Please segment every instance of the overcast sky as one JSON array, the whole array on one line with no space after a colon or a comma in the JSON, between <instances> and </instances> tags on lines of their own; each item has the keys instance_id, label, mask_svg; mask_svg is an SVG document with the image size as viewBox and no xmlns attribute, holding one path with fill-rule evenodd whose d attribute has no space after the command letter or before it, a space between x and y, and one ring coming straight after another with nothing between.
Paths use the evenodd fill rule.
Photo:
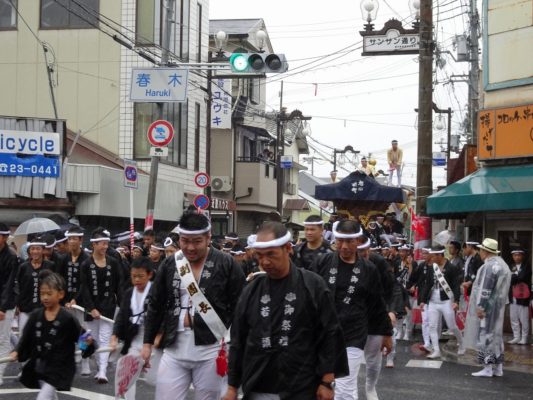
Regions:
<instances>
[{"instance_id":1,"label":"overcast sky","mask_svg":"<svg viewBox=\"0 0 533 400\"><path fill-rule=\"evenodd\" d=\"M306 115L312 115L310 145L319 150L314 156L332 159L332 150L326 146L341 148L351 145L365 155L371 154L378 160L377 168L386 170L386 151L392 139L397 139L404 150L404 178L402 183L416 186L416 114L414 110L418 105L418 64L416 55L362 57L360 30L364 29L359 0L334 0L327 2L319 0L211 0L210 5L210 19L239 18L264 18L274 51L286 54L291 68L284 78L284 105L290 110L298 108ZM458 133L460 124L464 118L467 99L467 87L466 83L446 84L450 75L467 73L467 63L456 63L448 56L446 68L438 70L434 100L441 109L450 107L454 110L452 133ZM439 8L434 11L438 42L443 49L453 51L453 36L464 33L468 21L466 0L438 0ZM375 26L379 30L390 17L405 20L409 27L412 20L407 0L380 0ZM267 106L279 109L280 76L272 75L267 90ZM445 168L433 168L433 187L445 184ZM315 175L329 176L332 165L318 160L315 164ZM446 138L446 132L434 132L434 143ZM301 59L326 55L337 53L327 58ZM440 145L434 145L434 151L440 151ZM347 175L341 169L339 175Z\"/></svg>"}]
</instances>

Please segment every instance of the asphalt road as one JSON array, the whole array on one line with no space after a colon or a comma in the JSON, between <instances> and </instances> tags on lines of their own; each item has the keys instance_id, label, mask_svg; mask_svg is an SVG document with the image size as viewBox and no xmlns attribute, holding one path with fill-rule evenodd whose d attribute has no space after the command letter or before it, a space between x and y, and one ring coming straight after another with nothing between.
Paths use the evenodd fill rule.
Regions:
<instances>
[{"instance_id":1,"label":"asphalt road","mask_svg":"<svg viewBox=\"0 0 533 400\"><path fill-rule=\"evenodd\" d=\"M456 400L460 399L477 400L524 400L533 398L533 367L527 372L504 371L504 376L500 378L475 378L470 376L471 372L478 371L477 367L450 362L425 363L426 359L417 352L413 352L413 343L400 342L397 349L396 367L392 369L383 369L378 388L379 400L428 400ZM67 394L59 394L59 400L73 399L114 400L113 392L114 388L112 384L98 385L90 378L84 378L77 376L74 382L74 391ZM36 392L27 392L13 376L17 373L15 365L10 365L5 374L4 384L0 388L0 399L19 400L28 400L36 398ZM138 383L137 398L145 400L153 399L155 389L142 381ZM364 366L359 377L359 387L364 389ZM192 390L186 400L194 400ZM359 399L365 400L365 394L361 392ZM111 378L113 370L109 375Z\"/></svg>"}]
</instances>

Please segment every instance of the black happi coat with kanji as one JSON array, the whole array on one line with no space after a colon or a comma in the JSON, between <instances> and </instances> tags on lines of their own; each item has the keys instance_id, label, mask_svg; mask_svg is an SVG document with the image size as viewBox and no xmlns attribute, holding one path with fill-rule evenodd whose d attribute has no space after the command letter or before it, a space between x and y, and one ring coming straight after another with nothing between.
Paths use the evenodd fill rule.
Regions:
<instances>
[{"instance_id":1,"label":"black happi coat with kanji","mask_svg":"<svg viewBox=\"0 0 533 400\"><path fill-rule=\"evenodd\" d=\"M144 343L153 343L157 334L162 331L163 335L161 342L161 347L167 347L173 344L176 339L181 309L180 292L181 277L176 267L175 256L165 258L159 269L148 297L148 308L145 320ZM231 256L211 247L207 256L198 285L211 305L226 327L230 326L238 299L245 284L245 277L240 267ZM194 310L194 323L193 328L196 345L204 345L215 344L217 340L198 312Z\"/></svg>"},{"instance_id":2,"label":"black happi coat with kanji","mask_svg":"<svg viewBox=\"0 0 533 400\"><path fill-rule=\"evenodd\" d=\"M20 380L26 387L38 389L40 380L44 381L59 390L70 390L76 369L75 364L75 347L82 330L76 317L61 307L54 321L48 321L45 317L45 309L41 308L32 312L25 326L17 346L18 360L22 362L27 361L23 368Z\"/></svg>"},{"instance_id":3,"label":"black happi coat with kanji","mask_svg":"<svg viewBox=\"0 0 533 400\"><path fill-rule=\"evenodd\" d=\"M11 252L10 248L6 244L0 252L0 311L5 312L14 308L15 306L15 284L16 278L19 268L19 263L16 255Z\"/></svg>"},{"instance_id":4,"label":"black happi coat with kanji","mask_svg":"<svg viewBox=\"0 0 533 400\"><path fill-rule=\"evenodd\" d=\"M372 335L392 336L392 325L388 315L383 293L379 272L374 264L363 259L357 259L354 264L346 264L340 258L337 252L323 255L312 267L312 270L320 275L329 287L344 335L346 346L364 349L366 342L369 326L372 325Z\"/></svg>"},{"instance_id":5,"label":"black happi coat with kanji","mask_svg":"<svg viewBox=\"0 0 533 400\"><path fill-rule=\"evenodd\" d=\"M41 266L36 269L33 268L30 260L28 260L20 265L16 280L18 287L18 292L16 300L16 304L20 312L30 313L37 308L41 307L39 288L39 273L44 270L53 270L54 264L47 260L43 260Z\"/></svg>"},{"instance_id":6,"label":"black happi coat with kanji","mask_svg":"<svg viewBox=\"0 0 533 400\"><path fill-rule=\"evenodd\" d=\"M87 312L85 316L85 321L91 321L92 317L88 314L91 310L96 309L105 317L113 319L115 314L116 307L120 303L122 296L122 275L118 261L112 257L106 256L106 267L101 267L97 266L92 256L81 264L81 276L80 299Z\"/></svg>"},{"instance_id":7,"label":"black happi coat with kanji","mask_svg":"<svg viewBox=\"0 0 533 400\"><path fill-rule=\"evenodd\" d=\"M82 305L78 298L80 294L81 280L81 266L86 260L90 258L89 255L82 250L76 261L72 261L72 255L69 253L64 256L60 265L56 270L65 280L67 286L65 295L64 302L70 302L71 300L75 300Z\"/></svg>"},{"instance_id":8,"label":"black happi coat with kanji","mask_svg":"<svg viewBox=\"0 0 533 400\"><path fill-rule=\"evenodd\" d=\"M242 387L245 397L252 392L277 393L282 400L307 400L316 399L316 392L323 375L327 373L334 373L336 378L348 375L348 368L344 341L340 325L328 289L320 277L313 273L291 264L289 276L281 280L273 280L264 275L256 277L243 291L236 310L231 330L231 345L229 353L229 367L228 382L230 386Z\"/></svg>"}]
</instances>

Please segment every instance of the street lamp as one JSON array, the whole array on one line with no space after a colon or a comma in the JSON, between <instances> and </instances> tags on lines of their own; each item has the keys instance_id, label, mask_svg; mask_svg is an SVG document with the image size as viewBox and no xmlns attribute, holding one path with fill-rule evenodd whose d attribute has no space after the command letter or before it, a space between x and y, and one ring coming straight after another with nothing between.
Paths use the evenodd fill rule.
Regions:
<instances>
[{"instance_id":1,"label":"street lamp","mask_svg":"<svg viewBox=\"0 0 533 400\"><path fill-rule=\"evenodd\" d=\"M366 31L372 31L374 26L372 23L377 17L377 12L379 8L379 4L377 0L362 0L360 4L361 11L363 20L364 20L368 23L364 25Z\"/></svg>"},{"instance_id":2,"label":"street lamp","mask_svg":"<svg viewBox=\"0 0 533 400\"><path fill-rule=\"evenodd\" d=\"M420 18L420 0L409 0L409 6L412 16L418 21Z\"/></svg>"},{"instance_id":3,"label":"street lamp","mask_svg":"<svg viewBox=\"0 0 533 400\"><path fill-rule=\"evenodd\" d=\"M256 38L258 43L258 47L260 52L264 52L263 48L265 47L267 36L266 32L263 30L258 30L256 34Z\"/></svg>"},{"instance_id":4,"label":"street lamp","mask_svg":"<svg viewBox=\"0 0 533 400\"><path fill-rule=\"evenodd\" d=\"M224 50L223 50L227 43L228 38L226 33L224 31L220 30L215 35L215 43L217 50L217 57L220 57L224 55Z\"/></svg>"}]
</instances>

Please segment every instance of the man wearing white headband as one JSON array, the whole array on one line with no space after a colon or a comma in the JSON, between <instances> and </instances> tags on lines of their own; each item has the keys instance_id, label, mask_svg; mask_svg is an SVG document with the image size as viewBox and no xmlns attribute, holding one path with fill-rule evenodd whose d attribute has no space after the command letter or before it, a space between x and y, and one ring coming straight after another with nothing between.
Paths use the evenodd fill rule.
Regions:
<instances>
[{"instance_id":1,"label":"man wearing white headband","mask_svg":"<svg viewBox=\"0 0 533 400\"><path fill-rule=\"evenodd\" d=\"M90 241L93 249L91 257L84 261L81 267L81 280L80 295L81 303L90 314L85 315L86 324L101 347L108 346L111 338L113 327L111 323L100 319L101 315L113 320L115 311L122 293L122 276L120 261L107 254L110 240L109 232L100 227L93 231ZM109 353L105 352L96 354L98 370L94 378L100 384L108 383L107 372ZM82 375L90 375L88 359L82 359Z\"/></svg>"},{"instance_id":2,"label":"man wearing white headband","mask_svg":"<svg viewBox=\"0 0 533 400\"><path fill-rule=\"evenodd\" d=\"M19 288L19 292L17 296L16 303L19 313L19 329L22 333L24 327L28 320L30 313L41 306L39 290L39 273L45 269L53 270L54 266L53 262L44 259L43 252L46 244L41 237L35 237L28 245L29 259L20 265L16 279Z\"/></svg>"},{"instance_id":3,"label":"man wearing white headband","mask_svg":"<svg viewBox=\"0 0 533 400\"><path fill-rule=\"evenodd\" d=\"M400 321L398 321L397 330L398 328L397 339L400 340L410 341L411 339L414 327L412 320L412 310L416 304L416 299L411 295L415 294L409 290L415 284L411 279L411 275L416 274L417 266L411 254L411 249L408 245L404 244L398 248L400 259L400 264L395 272L396 279L401 283L403 291L404 291L410 294L406 298L407 301L405 305L407 309L405 317Z\"/></svg>"},{"instance_id":4,"label":"man wearing white headband","mask_svg":"<svg viewBox=\"0 0 533 400\"><path fill-rule=\"evenodd\" d=\"M529 332L529 303L531 296L532 268L530 263L526 259L525 248L516 248L511 251L513 262L511 268L512 275L511 280L511 290L509 291L510 311L510 320L513 333L513 339L507 343L514 344L526 345L528 340Z\"/></svg>"},{"instance_id":5,"label":"man wearing white headband","mask_svg":"<svg viewBox=\"0 0 533 400\"><path fill-rule=\"evenodd\" d=\"M229 244L231 245L230 248L234 247L235 245L239 244L240 240L238 234L235 232L229 232L224 238L224 242L225 244Z\"/></svg>"},{"instance_id":6,"label":"man wearing white headband","mask_svg":"<svg viewBox=\"0 0 533 400\"><path fill-rule=\"evenodd\" d=\"M160 265L165 258L165 248L162 243L155 242L150 246L149 253L149 257L151 264L151 268L153 272L153 276L156 275Z\"/></svg>"},{"instance_id":7,"label":"man wearing white headband","mask_svg":"<svg viewBox=\"0 0 533 400\"><path fill-rule=\"evenodd\" d=\"M11 325L14 317L15 299L15 280L18 268L18 261L16 255L11 252L7 243L10 233L9 227L5 224L0 222L0 358L8 355L12 348L10 341L11 331ZM3 382L2 377L7 364L0 364L0 386Z\"/></svg>"},{"instance_id":8,"label":"man wearing white headband","mask_svg":"<svg viewBox=\"0 0 533 400\"><path fill-rule=\"evenodd\" d=\"M428 273L421 298L422 302L419 306L423 311L426 307L429 315L429 324L430 336L433 347L433 352L426 357L433 359L440 358L441 354L439 344L439 326L443 317L448 328L455 335L458 346L458 355L464 355L465 351L462 334L456 325L455 312L458 308L460 299L460 292L459 287L460 273L459 269L450 263L444 256L445 249L444 246L435 246L431 250L433 264Z\"/></svg>"},{"instance_id":9,"label":"man wearing white headband","mask_svg":"<svg viewBox=\"0 0 533 400\"><path fill-rule=\"evenodd\" d=\"M358 255L358 247L366 242L361 225L357 222L349 220L344 220L334 224L333 229L337 248L335 252L324 255L313 264L312 270L318 273L325 281L332 293L346 344L344 351L347 355L349 364L349 376L337 380L336 399L345 400L358 398L357 380L359 369L364 357L364 349L367 339L370 319L372 319L374 335L383 336L381 349L385 348L387 353L391 351L392 341L392 326L386 308L380 276L376 266ZM375 392L367 394L375 395Z\"/></svg>"},{"instance_id":10,"label":"man wearing white headband","mask_svg":"<svg viewBox=\"0 0 533 400\"><path fill-rule=\"evenodd\" d=\"M238 304L231 331L231 341L228 390L222 400L237 400L240 386L246 398L252 400L284 400L313 399L332 400L335 395L335 379L347 373L346 356L342 351L344 346L341 329L327 287L319 276L296 266L290 262L291 234L281 223L270 221L263 224L257 234L257 240L253 245L261 267L267 273L255 277L244 290Z\"/></svg>"},{"instance_id":11,"label":"man wearing white headband","mask_svg":"<svg viewBox=\"0 0 533 400\"><path fill-rule=\"evenodd\" d=\"M310 269L311 265L318 256L332 252L328 242L323 239L324 223L320 216L316 215L309 215L304 222L304 228L305 240L293 249L294 253L292 259L296 266L301 268Z\"/></svg>"},{"instance_id":12,"label":"man wearing white headband","mask_svg":"<svg viewBox=\"0 0 533 400\"><path fill-rule=\"evenodd\" d=\"M223 377L226 373L223 361L225 357L225 347L224 338L231 323L237 302L245 282L244 274L231 256L211 247L211 224L205 215L194 212L187 212L181 217L178 227L180 250L172 257L168 257L160 266L152 288L152 292L146 316L143 350L141 354L148 368L153 344L161 326L165 327L160 344L165 349L159 365L157 376L155 399L161 400L186 398L191 382L194 387L196 398L206 400L219 400L221 396ZM221 359L220 366L216 361L219 354Z\"/></svg>"}]
</instances>

